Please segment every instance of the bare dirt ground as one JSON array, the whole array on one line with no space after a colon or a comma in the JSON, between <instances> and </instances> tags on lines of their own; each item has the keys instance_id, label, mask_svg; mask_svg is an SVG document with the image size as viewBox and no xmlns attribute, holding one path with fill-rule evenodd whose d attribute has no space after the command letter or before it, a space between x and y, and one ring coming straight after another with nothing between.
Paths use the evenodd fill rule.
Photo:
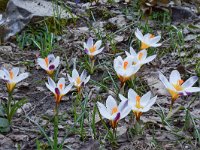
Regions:
<instances>
[{"instance_id":1,"label":"bare dirt ground","mask_svg":"<svg viewBox=\"0 0 200 150\"><path fill-rule=\"evenodd\" d=\"M135 4L118 4L98 4L93 6L89 9L81 8L81 6L72 5L73 11L79 18L74 22L67 22L62 34L56 37L55 47L52 53L57 56L60 56L62 61L58 69L58 78L63 77L67 78L66 74L72 71L74 61L76 60L77 69L82 71L84 67L85 54L83 50L83 43L87 38L91 36L95 39L102 39L105 50L97 57L96 64L98 67L92 76L90 81L84 88L84 97L88 99L84 121L84 139L81 139L79 123L74 125L74 114L75 96L76 90L74 89L67 94L60 103L59 124L59 143L66 134L68 135L64 142L65 144L64 149L83 149L87 150L100 149L118 149L123 150L127 149L131 150L135 149L139 150L150 149L162 149L169 150L173 149L196 150L200 149L200 117L200 98L198 93L185 97L180 97L176 102L174 106L174 110L180 106L186 108L177 111L167 123L163 123L160 115L162 111L167 114L170 103L170 97L161 82L159 81L157 72L160 71L168 77L170 72L175 69L179 70L185 80L191 76L200 75L197 71L200 54L200 20L187 21L168 20L165 22L158 17L151 20L147 23L146 20L142 20L139 12L135 11ZM29 102L23 106L23 109L19 109L13 120L10 132L0 133L0 149L4 150L21 149L36 149L36 140L40 140L42 149L48 149L47 141L44 137L36 124L31 121L32 120L42 126L49 137L53 137L53 119L55 103L52 93L46 88L45 83L47 79L46 73L36 63L39 52L36 47L25 46L24 50L20 49L16 40L17 36L2 44L0 55L0 63L1 67L14 66L20 67L21 71L29 72L30 76L25 80L17 85L17 87L14 91L14 97L17 101L25 97ZM152 62L142 67L137 74L137 80L135 86L140 93L144 93L150 89L154 95L158 95L157 101L150 111L146 113L141 117L143 133L139 135L134 134L132 118L133 120L133 114L129 115L125 120L121 121L118 126L118 134L117 145L113 146L105 136L107 132L99 118L98 112L95 115L95 135L92 129L92 115L94 111L94 107L97 101L104 103L108 95L112 95L116 98L115 87L112 78L118 87L120 83L113 68L113 59L119 55L125 56L124 51L129 51L130 44L136 49L138 44L135 37L134 32L137 27L153 33L162 35L162 46L154 50L153 53L157 53L157 58ZM5 101L7 97L5 84L1 81L0 86L0 101ZM187 110L192 117L186 124ZM80 115L83 111L79 105L76 112ZM178 31L182 32L182 39L177 35ZM127 85L124 91L128 91L131 86ZM184 7L194 6L189 4ZM183 39L183 43L179 42ZM74 126L73 130L70 129Z\"/></svg>"}]
</instances>

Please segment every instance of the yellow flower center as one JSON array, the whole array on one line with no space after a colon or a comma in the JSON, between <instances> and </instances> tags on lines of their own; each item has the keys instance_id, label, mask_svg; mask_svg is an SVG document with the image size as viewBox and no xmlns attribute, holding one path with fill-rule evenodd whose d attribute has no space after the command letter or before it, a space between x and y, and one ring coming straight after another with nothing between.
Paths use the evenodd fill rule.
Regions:
<instances>
[{"instance_id":1,"label":"yellow flower center","mask_svg":"<svg viewBox=\"0 0 200 150\"><path fill-rule=\"evenodd\" d=\"M128 62L126 60L123 64L124 71L125 69L126 71L128 64Z\"/></svg>"},{"instance_id":2,"label":"yellow flower center","mask_svg":"<svg viewBox=\"0 0 200 150\"><path fill-rule=\"evenodd\" d=\"M14 77L14 74L12 70L10 70L9 73L11 79L15 78Z\"/></svg>"},{"instance_id":3,"label":"yellow flower center","mask_svg":"<svg viewBox=\"0 0 200 150\"><path fill-rule=\"evenodd\" d=\"M173 84L174 88L178 91L184 90L183 89L183 87L181 86L184 81L180 79L180 80L177 81L177 84Z\"/></svg>"},{"instance_id":4,"label":"yellow flower center","mask_svg":"<svg viewBox=\"0 0 200 150\"><path fill-rule=\"evenodd\" d=\"M49 65L49 61L47 57L44 59L45 61L47 67Z\"/></svg>"},{"instance_id":5,"label":"yellow flower center","mask_svg":"<svg viewBox=\"0 0 200 150\"><path fill-rule=\"evenodd\" d=\"M141 48L141 50L146 49L150 47L149 45L143 42L142 42L140 50ZM156 37L152 34L150 34L150 39Z\"/></svg>"},{"instance_id":6,"label":"yellow flower center","mask_svg":"<svg viewBox=\"0 0 200 150\"><path fill-rule=\"evenodd\" d=\"M117 112L118 112L118 108L117 107L113 107L115 108L112 108L112 110L111 114L113 114Z\"/></svg>"},{"instance_id":7,"label":"yellow flower center","mask_svg":"<svg viewBox=\"0 0 200 150\"><path fill-rule=\"evenodd\" d=\"M136 108L141 109L139 108L144 108L144 107L140 105L140 101L141 97L140 96L136 96L136 106L135 104Z\"/></svg>"},{"instance_id":8,"label":"yellow flower center","mask_svg":"<svg viewBox=\"0 0 200 150\"><path fill-rule=\"evenodd\" d=\"M77 77L76 80L77 85L78 85L82 82L81 81L80 77Z\"/></svg>"},{"instance_id":9,"label":"yellow flower center","mask_svg":"<svg viewBox=\"0 0 200 150\"><path fill-rule=\"evenodd\" d=\"M91 46L93 47L89 48L90 53L94 53L96 50L96 46Z\"/></svg>"}]
</instances>

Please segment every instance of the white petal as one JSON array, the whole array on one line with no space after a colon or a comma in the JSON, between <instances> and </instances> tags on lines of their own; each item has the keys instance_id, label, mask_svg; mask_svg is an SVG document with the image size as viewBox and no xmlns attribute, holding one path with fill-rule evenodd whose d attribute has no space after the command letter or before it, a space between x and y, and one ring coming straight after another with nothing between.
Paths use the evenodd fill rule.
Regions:
<instances>
[{"instance_id":1,"label":"white petal","mask_svg":"<svg viewBox=\"0 0 200 150\"><path fill-rule=\"evenodd\" d=\"M200 87L188 87L190 88L184 89L187 93L200 92Z\"/></svg>"},{"instance_id":2,"label":"white petal","mask_svg":"<svg viewBox=\"0 0 200 150\"><path fill-rule=\"evenodd\" d=\"M164 85L167 89L172 89L170 90L176 91L176 89L172 86L164 75L160 72L159 73L159 78Z\"/></svg>"},{"instance_id":3,"label":"white petal","mask_svg":"<svg viewBox=\"0 0 200 150\"><path fill-rule=\"evenodd\" d=\"M140 100L141 106L145 107L146 106L147 106L150 101L149 101L151 97L151 92L150 91L148 92L142 96Z\"/></svg>"},{"instance_id":4,"label":"white petal","mask_svg":"<svg viewBox=\"0 0 200 150\"><path fill-rule=\"evenodd\" d=\"M55 89L56 87L56 85L54 81L49 77L48 78L48 84Z\"/></svg>"},{"instance_id":5,"label":"white petal","mask_svg":"<svg viewBox=\"0 0 200 150\"><path fill-rule=\"evenodd\" d=\"M77 70L75 69L73 69L72 73L72 77L75 81L79 76L79 74Z\"/></svg>"},{"instance_id":6,"label":"white petal","mask_svg":"<svg viewBox=\"0 0 200 150\"><path fill-rule=\"evenodd\" d=\"M57 84L57 88L59 88L59 90L63 90L65 87L65 79L64 78L60 78ZM62 89L60 89L60 85L62 85Z\"/></svg>"},{"instance_id":7,"label":"white petal","mask_svg":"<svg viewBox=\"0 0 200 150\"><path fill-rule=\"evenodd\" d=\"M10 76L10 74L8 70L4 68L3 69L5 75L5 79L11 81Z\"/></svg>"},{"instance_id":8,"label":"white petal","mask_svg":"<svg viewBox=\"0 0 200 150\"><path fill-rule=\"evenodd\" d=\"M67 86L66 87L62 92L63 95L67 94L71 89L73 85L74 84L70 84Z\"/></svg>"},{"instance_id":9,"label":"white petal","mask_svg":"<svg viewBox=\"0 0 200 150\"><path fill-rule=\"evenodd\" d=\"M107 110L107 109L102 103L98 102L97 103L97 104L100 114L105 118L110 120L111 118L111 116Z\"/></svg>"},{"instance_id":10,"label":"white petal","mask_svg":"<svg viewBox=\"0 0 200 150\"><path fill-rule=\"evenodd\" d=\"M21 74L14 79L14 82L17 83L23 80L29 76L29 74L27 73L23 73Z\"/></svg>"},{"instance_id":11,"label":"white petal","mask_svg":"<svg viewBox=\"0 0 200 150\"><path fill-rule=\"evenodd\" d=\"M121 114L120 119L126 118L125 117L130 113L131 109L128 105L121 111L120 116Z\"/></svg>"},{"instance_id":12,"label":"white petal","mask_svg":"<svg viewBox=\"0 0 200 150\"><path fill-rule=\"evenodd\" d=\"M132 55L128 52L126 50L125 53L127 57Z\"/></svg>"},{"instance_id":13,"label":"white petal","mask_svg":"<svg viewBox=\"0 0 200 150\"><path fill-rule=\"evenodd\" d=\"M180 74L177 70L173 70L170 75L170 77L169 82L173 84L177 84L180 79L181 81L181 77Z\"/></svg>"},{"instance_id":14,"label":"white petal","mask_svg":"<svg viewBox=\"0 0 200 150\"><path fill-rule=\"evenodd\" d=\"M147 55L147 51L144 49L145 50L141 50L137 55L138 60L141 60L141 61L146 59ZM142 54L142 57L139 59L139 55Z\"/></svg>"},{"instance_id":15,"label":"white petal","mask_svg":"<svg viewBox=\"0 0 200 150\"><path fill-rule=\"evenodd\" d=\"M131 46L130 49L130 54L135 57L137 56L137 54L133 48Z\"/></svg>"},{"instance_id":16,"label":"white petal","mask_svg":"<svg viewBox=\"0 0 200 150\"><path fill-rule=\"evenodd\" d=\"M87 45L89 49L90 48L93 46L93 38L90 37L87 41Z\"/></svg>"},{"instance_id":17,"label":"white petal","mask_svg":"<svg viewBox=\"0 0 200 150\"><path fill-rule=\"evenodd\" d=\"M49 54L47 57L50 63L51 62L55 60L55 58L54 54Z\"/></svg>"},{"instance_id":18,"label":"white petal","mask_svg":"<svg viewBox=\"0 0 200 150\"><path fill-rule=\"evenodd\" d=\"M108 96L107 100L106 101L106 107L109 113L111 114L113 108L116 107L117 107L117 103L113 97L112 96Z\"/></svg>"},{"instance_id":19,"label":"white petal","mask_svg":"<svg viewBox=\"0 0 200 150\"><path fill-rule=\"evenodd\" d=\"M128 99L123 96L124 95L119 94L119 99L120 97L121 101L127 101Z\"/></svg>"},{"instance_id":20,"label":"white petal","mask_svg":"<svg viewBox=\"0 0 200 150\"><path fill-rule=\"evenodd\" d=\"M137 30L135 32L135 36L141 41L143 41L144 38L140 30L137 28Z\"/></svg>"},{"instance_id":21,"label":"white petal","mask_svg":"<svg viewBox=\"0 0 200 150\"><path fill-rule=\"evenodd\" d=\"M60 58L61 57L57 56L53 63L53 65L55 66L55 70L57 68L60 62Z\"/></svg>"},{"instance_id":22,"label":"white petal","mask_svg":"<svg viewBox=\"0 0 200 150\"><path fill-rule=\"evenodd\" d=\"M185 88L191 87L198 81L198 77L196 76L192 76L194 77L191 77L182 84L182 87Z\"/></svg>"},{"instance_id":23,"label":"white petal","mask_svg":"<svg viewBox=\"0 0 200 150\"><path fill-rule=\"evenodd\" d=\"M18 67L14 67L12 70L13 74L14 74L14 78L18 75L19 71L19 68Z\"/></svg>"},{"instance_id":24,"label":"white petal","mask_svg":"<svg viewBox=\"0 0 200 150\"><path fill-rule=\"evenodd\" d=\"M47 88L52 92L55 94L55 88L54 88L48 84L46 83L45 83Z\"/></svg>"},{"instance_id":25,"label":"white petal","mask_svg":"<svg viewBox=\"0 0 200 150\"><path fill-rule=\"evenodd\" d=\"M143 61L141 62L144 64L148 63L155 59L157 55L152 55L154 56L150 56L148 57Z\"/></svg>"},{"instance_id":26,"label":"white petal","mask_svg":"<svg viewBox=\"0 0 200 150\"><path fill-rule=\"evenodd\" d=\"M133 101L136 97L137 96L139 95L132 89L129 89L128 94L128 99L131 100L133 99Z\"/></svg>"},{"instance_id":27,"label":"white petal","mask_svg":"<svg viewBox=\"0 0 200 150\"><path fill-rule=\"evenodd\" d=\"M86 70L82 70L84 71L82 72L80 77L81 81L85 80L85 79L87 75L87 74Z\"/></svg>"},{"instance_id":28,"label":"white petal","mask_svg":"<svg viewBox=\"0 0 200 150\"><path fill-rule=\"evenodd\" d=\"M89 76L84 80L84 84L85 84L90 80L90 76Z\"/></svg>"},{"instance_id":29,"label":"white petal","mask_svg":"<svg viewBox=\"0 0 200 150\"><path fill-rule=\"evenodd\" d=\"M158 44L152 44L149 46L154 47L158 47L162 45L161 43L156 43Z\"/></svg>"},{"instance_id":30,"label":"white petal","mask_svg":"<svg viewBox=\"0 0 200 150\"><path fill-rule=\"evenodd\" d=\"M71 82L69 83L74 83L75 80L71 77L69 76L71 75L67 74L68 80Z\"/></svg>"},{"instance_id":31,"label":"white petal","mask_svg":"<svg viewBox=\"0 0 200 150\"><path fill-rule=\"evenodd\" d=\"M142 109L142 112L147 112L155 102L157 98L157 96L156 96L151 99L150 100L147 106L144 107L146 108Z\"/></svg>"},{"instance_id":32,"label":"white petal","mask_svg":"<svg viewBox=\"0 0 200 150\"><path fill-rule=\"evenodd\" d=\"M45 70L48 70L48 68L44 59L40 58L38 58L37 60L38 66L39 64L41 68Z\"/></svg>"},{"instance_id":33,"label":"white petal","mask_svg":"<svg viewBox=\"0 0 200 150\"><path fill-rule=\"evenodd\" d=\"M102 41L100 40L98 40L95 44L94 46L96 46L96 50L99 50L100 46L101 48Z\"/></svg>"},{"instance_id":34,"label":"white petal","mask_svg":"<svg viewBox=\"0 0 200 150\"><path fill-rule=\"evenodd\" d=\"M0 70L0 77L1 79L5 79L6 77L5 72L2 70Z\"/></svg>"},{"instance_id":35,"label":"white petal","mask_svg":"<svg viewBox=\"0 0 200 150\"><path fill-rule=\"evenodd\" d=\"M102 52L104 48L104 47L100 49L95 51L93 54L94 55L96 55Z\"/></svg>"},{"instance_id":36,"label":"white petal","mask_svg":"<svg viewBox=\"0 0 200 150\"><path fill-rule=\"evenodd\" d=\"M153 38L150 38L150 43L154 44L158 43L158 42L161 38L161 36L157 36Z\"/></svg>"}]
</instances>

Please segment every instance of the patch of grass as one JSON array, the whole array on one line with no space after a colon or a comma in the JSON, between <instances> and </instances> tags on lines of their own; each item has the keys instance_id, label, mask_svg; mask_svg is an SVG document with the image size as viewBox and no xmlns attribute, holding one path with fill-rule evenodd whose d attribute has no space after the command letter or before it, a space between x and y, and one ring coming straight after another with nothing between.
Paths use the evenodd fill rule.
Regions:
<instances>
[{"instance_id":1,"label":"patch of grass","mask_svg":"<svg viewBox=\"0 0 200 150\"><path fill-rule=\"evenodd\" d=\"M6 8L7 4L9 0L0 0L0 13L4 12Z\"/></svg>"}]
</instances>

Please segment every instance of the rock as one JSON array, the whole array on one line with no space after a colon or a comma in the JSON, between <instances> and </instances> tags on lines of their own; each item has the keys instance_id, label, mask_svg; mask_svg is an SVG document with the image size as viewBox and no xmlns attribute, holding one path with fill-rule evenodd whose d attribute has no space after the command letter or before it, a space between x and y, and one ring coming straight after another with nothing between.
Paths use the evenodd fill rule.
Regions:
<instances>
[{"instance_id":1,"label":"rock","mask_svg":"<svg viewBox=\"0 0 200 150\"><path fill-rule=\"evenodd\" d=\"M126 21L124 17L124 15L119 15L115 17L109 19L108 21L113 24L118 26L118 28L120 28L126 25Z\"/></svg>"},{"instance_id":2,"label":"rock","mask_svg":"<svg viewBox=\"0 0 200 150\"><path fill-rule=\"evenodd\" d=\"M14 35L18 32L20 31L35 17L39 20L43 19L43 17L50 17L55 16L55 11L58 12L61 18L72 18L76 17L75 15L67 12L59 6L55 8L53 3L48 1L42 0L9 0L8 4L7 5L6 11L2 18L2 19L0 22L0 26L2 26L5 28L1 28L2 32L1 30L0 33L4 33L3 37L0 37L4 39L2 40L6 40L10 37Z\"/></svg>"},{"instance_id":3,"label":"rock","mask_svg":"<svg viewBox=\"0 0 200 150\"><path fill-rule=\"evenodd\" d=\"M14 145L13 141L9 138L1 134L0 135L0 150L15 150L16 148L15 149Z\"/></svg>"},{"instance_id":4,"label":"rock","mask_svg":"<svg viewBox=\"0 0 200 150\"><path fill-rule=\"evenodd\" d=\"M16 142L23 141L28 141L29 139L28 135L21 135L12 134L8 136L10 137L8 138L10 138L14 141L18 141Z\"/></svg>"}]
</instances>

